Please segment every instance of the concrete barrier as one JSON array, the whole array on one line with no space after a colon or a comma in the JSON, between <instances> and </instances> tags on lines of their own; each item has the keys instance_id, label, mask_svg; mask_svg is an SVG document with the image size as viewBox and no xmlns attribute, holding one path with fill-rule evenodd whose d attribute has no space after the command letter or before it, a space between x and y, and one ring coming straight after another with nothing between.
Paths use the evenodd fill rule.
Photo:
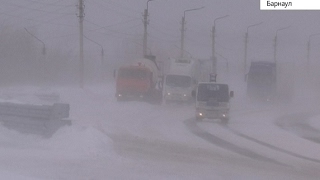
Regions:
<instances>
[{"instance_id":1,"label":"concrete barrier","mask_svg":"<svg viewBox=\"0 0 320 180\"><path fill-rule=\"evenodd\" d=\"M49 137L61 127L67 125L71 125L71 120L65 119L69 117L69 112L70 108L69 104L60 103L56 103L52 105L41 105L23 104L19 104L6 102L2 102L0 105L0 121L2 125L8 128L16 130L22 133L26 133L37 134L45 136L45 137Z\"/></svg>"}]
</instances>

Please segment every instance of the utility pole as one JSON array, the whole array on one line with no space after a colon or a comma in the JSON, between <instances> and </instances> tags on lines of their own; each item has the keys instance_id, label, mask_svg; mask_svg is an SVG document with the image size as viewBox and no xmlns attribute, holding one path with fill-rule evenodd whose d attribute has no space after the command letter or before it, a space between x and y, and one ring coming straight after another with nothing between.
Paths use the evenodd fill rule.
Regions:
<instances>
[{"instance_id":1,"label":"utility pole","mask_svg":"<svg viewBox=\"0 0 320 180\"><path fill-rule=\"evenodd\" d=\"M246 81L247 77L246 79L247 69L247 54L248 40L248 29L247 32L245 34L245 41L244 56L244 81Z\"/></svg>"},{"instance_id":2,"label":"utility pole","mask_svg":"<svg viewBox=\"0 0 320 180\"><path fill-rule=\"evenodd\" d=\"M212 26L212 73L217 74L217 70L216 68L217 64L217 60L215 54L215 26Z\"/></svg>"},{"instance_id":3,"label":"utility pole","mask_svg":"<svg viewBox=\"0 0 320 180\"><path fill-rule=\"evenodd\" d=\"M199 10L204 8L204 5L203 7L190 9L184 10L184 11L181 24L182 25L181 30L181 42L180 57L183 58L184 56L184 45L185 29L185 20L186 12L192 11Z\"/></svg>"},{"instance_id":4,"label":"utility pole","mask_svg":"<svg viewBox=\"0 0 320 180\"><path fill-rule=\"evenodd\" d=\"M309 35L308 41L307 44L307 71L309 75L310 67L310 55L311 41L311 37L315 36L320 35L320 33L315 34Z\"/></svg>"},{"instance_id":5,"label":"utility pole","mask_svg":"<svg viewBox=\"0 0 320 180\"><path fill-rule=\"evenodd\" d=\"M147 54L147 33L148 17L148 9L145 9L144 12L144 16L143 14L144 18L144 22L143 20L144 24L144 28L143 43L143 56L146 56Z\"/></svg>"},{"instance_id":6,"label":"utility pole","mask_svg":"<svg viewBox=\"0 0 320 180\"><path fill-rule=\"evenodd\" d=\"M247 51L248 51L247 49L248 45L249 29L250 28L256 26L257 26L263 23L264 22L259 22L261 23L254 24L247 27L247 30L245 34L245 42L244 57L244 81L246 81L247 65Z\"/></svg>"},{"instance_id":7,"label":"utility pole","mask_svg":"<svg viewBox=\"0 0 320 180\"><path fill-rule=\"evenodd\" d=\"M100 64L101 62L100 66L101 76L103 80L104 77L104 71L105 67L104 56L104 51L103 46L95 41L94 41L86 36L84 34L83 37L97 45L101 47L101 59Z\"/></svg>"},{"instance_id":8,"label":"utility pole","mask_svg":"<svg viewBox=\"0 0 320 180\"><path fill-rule=\"evenodd\" d=\"M146 57L147 55L147 48L148 50L147 43L147 35L148 37L147 28L149 22L148 19L148 4L150 1L154 1L152 0L148 0L147 3L147 7L144 11L143 18L144 29L143 42L143 56Z\"/></svg>"},{"instance_id":9,"label":"utility pole","mask_svg":"<svg viewBox=\"0 0 320 180\"><path fill-rule=\"evenodd\" d=\"M79 20L79 40L80 52L79 56L80 58L79 67L79 71L80 77L79 75L80 83L80 88L83 88L84 86L84 63L83 46L83 29L84 11L84 7L83 0L79 0L79 16L78 14Z\"/></svg>"},{"instance_id":10,"label":"utility pole","mask_svg":"<svg viewBox=\"0 0 320 180\"><path fill-rule=\"evenodd\" d=\"M214 20L214 25L212 27L212 73L217 74L217 59L215 55L215 26L216 26L215 24L217 20L225 18L229 16L230 15L224 15L226 16L219 17Z\"/></svg>"},{"instance_id":11,"label":"utility pole","mask_svg":"<svg viewBox=\"0 0 320 180\"><path fill-rule=\"evenodd\" d=\"M184 38L185 34L184 36L185 30L185 16L182 17L181 30L181 44L180 49L181 47L180 53L180 57L183 58L184 54Z\"/></svg>"},{"instance_id":12,"label":"utility pole","mask_svg":"<svg viewBox=\"0 0 320 180\"><path fill-rule=\"evenodd\" d=\"M277 58L276 60L277 54L277 34L274 38L274 45L273 43L274 51L274 55L273 60L274 58L274 63L277 63Z\"/></svg>"},{"instance_id":13,"label":"utility pole","mask_svg":"<svg viewBox=\"0 0 320 180\"><path fill-rule=\"evenodd\" d=\"M278 32L286 29L290 27L291 26L286 26L288 27L281 28L276 30L276 34L274 38L274 46L273 44L274 48L274 61L277 65L277 46L278 42L277 35L278 37Z\"/></svg>"}]
</instances>

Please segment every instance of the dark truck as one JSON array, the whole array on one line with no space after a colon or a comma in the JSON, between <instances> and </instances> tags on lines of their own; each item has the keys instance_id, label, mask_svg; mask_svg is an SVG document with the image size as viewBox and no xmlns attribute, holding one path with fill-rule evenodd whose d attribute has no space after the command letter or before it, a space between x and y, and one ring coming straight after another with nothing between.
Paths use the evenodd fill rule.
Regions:
<instances>
[{"instance_id":1,"label":"dark truck","mask_svg":"<svg viewBox=\"0 0 320 180\"><path fill-rule=\"evenodd\" d=\"M291 101L293 96L294 86L294 68L293 63L277 63L265 61L256 61L251 63L247 77L247 97L252 101Z\"/></svg>"}]
</instances>

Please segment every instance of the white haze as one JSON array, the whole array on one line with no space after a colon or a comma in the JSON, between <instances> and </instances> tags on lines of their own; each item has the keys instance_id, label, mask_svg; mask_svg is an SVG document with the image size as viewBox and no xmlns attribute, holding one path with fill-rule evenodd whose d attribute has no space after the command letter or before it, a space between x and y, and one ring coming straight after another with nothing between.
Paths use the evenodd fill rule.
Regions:
<instances>
[{"instance_id":1,"label":"white haze","mask_svg":"<svg viewBox=\"0 0 320 180\"><path fill-rule=\"evenodd\" d=\"M313 162L305 159L311 158L319 161L319 143L314 143L300 136L307 132L283 130L274 124L279 117L302 112L310 112L313 116L304 120L318 131L320 127L318 114L320 85L319 78L319 36L312 36L310 55L310 72L307 71L307 42L310 35L320 33L319 11L260 11L258 0L153 0L149 4L148 48L161 62L180 55L180 36L181 20L184 10L206 6L202 10L186 13L186 31L185 50L195 58L211 58L211 32L214 19L226 15L230 17L216 21L216 52L227 59L218 56L218 81L229 83L231 88L235 91L229 128L277 148L266 148L262 145L236 135L213 121L199 122L196 127L242 148L246 148L265 157L278 161L281 165L254 159L209 142L195 135L186 125L187 120L194 117L194 105L158 106L140 102L117 103L114 97L115 91L115 83L112 75L114 69L124 62L142 56L142 43L143 31L142 14L147 5L146 0L97 0L85 1L84 35L85 89L79 89L79 30L77 4L77 0L16 0L6 1L2 0L0 8L0 97L2 101L8 101L28 103L49 103L40 101L33 96L35 92L56 93L61 94L61 101L71 104L70 117L74 125L62 128L49 139L44 139L38 136L21 134L1 126L0 155L1 153L0 174L1 179L171 179L319 179L319 162ZM244 65L244 36L248 26L263 22L263 24L249 29L248 64L251 60L262 59L273 60L273 42L277 29L290 26L288 29L278 32L278 61L295 62L296 70L294 76L296 89L293 104L287 105L250 105L245 98ZM101 49L105 51L101 60ZM46 54L42 53L45 44Z\"/></svg>"},{"instance_id":2,"label":"white haze","mask_svg":"<svg viewBox=\"0 0 320 180\"><path fill-rule=\"evenodd\" d=\"M208 58L212 57L211 48L211 30L216 18L228 15L230 16L216 21L216 50L218 61L225 61L220 55L226 58L233 65L243 68L244 58L244 37L248 26L262 22L261 25L249 28L248 61L258 59L273 59L273 40L278 29L290 26L288 29L278 32L278 47L277 60L282 61L295 61L301 70L305 70L307 54L307 43L309 36L320 32L318 22L319 11L260 11L259 6L259 1L253 0L236 1L232 0L208 1L179 0L175 1L165 0L155 0L149 2L148 49L161 61L166 61L168 57L175 57L180 55L180 40L181 20L184 10L205 6L202 10L186 12L185 50L195 58ZM17 83L21 83L21 77L28 78L32 81L51 83L75 83L78 77L79 67L79 30L77 0L63 1L37 1L15 0L10 2L2 1L0 22L2 46L7 47L2 49L2 64L3 69L17 69L10 72L2 71L2 77L8 77L12 83L12 79L16 79ZM85 6L84 29L84 50L85 70L87 81L97 81L103 76L112 75L112 71L122 63L131 59L142 56L142 43L143 31L142 14L147 4L145 0L138 0L133 3L129 0L113 1L92 0L84 2ZM310 58L311 74L317 76L319 50L319 36L312 36L311 40ZM43 78L39 78L40 70L46 72ZM44 44L46 48L46 56L42 52ZM103 48L104 57L101 56ZM11 61L12 65L5 61ZM100 61L104 61L103 66ZM29 30L30 34L25 29Z\"/></svg>"}]
</instances>

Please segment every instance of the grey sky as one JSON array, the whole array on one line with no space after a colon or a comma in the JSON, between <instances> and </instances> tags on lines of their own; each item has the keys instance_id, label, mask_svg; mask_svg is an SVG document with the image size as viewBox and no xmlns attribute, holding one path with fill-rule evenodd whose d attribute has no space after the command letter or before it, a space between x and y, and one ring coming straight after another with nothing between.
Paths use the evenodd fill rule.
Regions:
<instances>
[{"instance_id":1,"label":"grey sky","mask_svg":"<svg viewBox=\"0 0 320 180\"><path fill-rule=\"evenodd\" d=\"M262 57L267 58L272 58L273 48L273 40L277 29L288 26L291 28L278 33L279 47L279 57L302 59L306 57L306 45L309 35L320 32L319 11L260 11L259 0L154 0L149 3L149 9L148 44L151 51L156 55L173 56L178 54L180 45L180 38L181 20L184 10L205 6L201 11L186 12L186 34L185 49L196 57L207 58L211 57L211 30L215 18L230 14L229 18L216 21L216 51L228 58L238 61L243 59L244 34L248 26L256 23L264 22L260 25L249 29L249 48L248 58ZM78 38L77 0L50 0L40 1L15 0L11 1L2 1L0 22L2 26L26 27L32 31L50 47L59 48L76 53L78 49ZM100 44L105 48L109 58L114 59L122 57L121 48L138 48L142 43L143 26L142 21L142 14L147 4L147 0L86 0L85 5L85 12L84 31L86 36ZM99 54L101 47L89 41L85 41L86 50L94 54ZM315 48L319 48L317 37L312 42Z\"/></svg>"}]
</instances>

